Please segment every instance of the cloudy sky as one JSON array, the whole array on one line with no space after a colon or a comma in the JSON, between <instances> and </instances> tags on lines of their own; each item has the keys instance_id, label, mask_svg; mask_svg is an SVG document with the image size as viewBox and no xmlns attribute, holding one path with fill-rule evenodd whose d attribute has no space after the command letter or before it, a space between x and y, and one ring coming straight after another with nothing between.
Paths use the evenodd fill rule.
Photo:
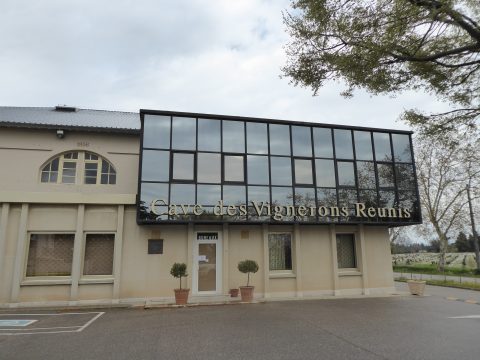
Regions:
<instances>
[{"instance_id":1,"label":"cloudy sky","mask_svg":"<svg viewBox=\"0 0 480 360\"><path fill-rule=\"evenodd\" d=\"M338 93L344 88L338 84L329 84L314 98L310 89L292 87L287 79L280 79L281 69L286 60L283 48L288 41L281 13L289 8L289 0L174 0L119 0L113 1L93 0L2 0L0 6L0 106L52 106L64 104L85 108L113 110L137 111L141 108L249 116L354 125L406 129L405 125L395 120L405 108L415 108L436 111L445 108L425 94L408 93L396 98L374 97L358 91L353 99L344 99Z\"/></svg>"}]
</instances>

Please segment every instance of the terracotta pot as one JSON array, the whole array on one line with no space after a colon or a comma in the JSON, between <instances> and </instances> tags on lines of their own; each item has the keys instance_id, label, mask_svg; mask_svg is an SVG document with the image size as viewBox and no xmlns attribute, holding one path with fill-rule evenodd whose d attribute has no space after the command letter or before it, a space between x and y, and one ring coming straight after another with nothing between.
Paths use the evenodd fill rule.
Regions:
<instances>
[{"instance_id":1,"label":"terracotta pot","mask_svg":"<svg viewBox=\"0 0 480 360\"><path fill-rule=\"evenodd\" d=\"M242 302L252 302L253 298L254 288L254 286L240 286L240 288L241 298Z\"/></svg>"},{"instance_id":2,"label":"terracotta pot","mask_svg":"<svg viewBox=\"0 0 480 360\"><path fill-rule=\"evenodd\" d=\"M229 292L230 296L231 297L238 297L239 291L239 289L237 288L233 288L232 290L231 288Z\"/></svg>"},{"instance_id":3,"label":"terracotta pot","mask_svg":"<svg viewBox=\"0 0 480 360\"><path fill-rule=\"evenodd\" d=\"M176 305L186 305L188 300L189 293L189 289L175 289L174 288Z\"/></svg>"},{"instance_id":4,"label":"terracotta pot","mask_svg":"<svg viewBox=\"0 0 480 360\"><path fill-rule=\"evenodd\" d=\"M414 295L423 296L426 283L426 281L416 280L408 280L407 283L411 294Z\"/></svg>"}]
</instances>

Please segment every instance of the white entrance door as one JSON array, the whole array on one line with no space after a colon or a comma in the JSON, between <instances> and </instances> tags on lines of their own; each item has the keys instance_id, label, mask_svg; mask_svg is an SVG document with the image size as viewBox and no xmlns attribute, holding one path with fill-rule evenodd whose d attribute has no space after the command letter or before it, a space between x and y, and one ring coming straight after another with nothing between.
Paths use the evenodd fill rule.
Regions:
<instances>
[{"instance_id":1,"label":"white entrance door","mask_svg":"<svg viewBox=\"0 0 480 360\"><path fill-rule=\"evenodd\" d=\"M193 283L194 293L201 294L222 294L221 283L222 279L221 238L221 232L213 231L202 231L200 232L196 232L194 250Z\"/></svg>"}]
</instances>

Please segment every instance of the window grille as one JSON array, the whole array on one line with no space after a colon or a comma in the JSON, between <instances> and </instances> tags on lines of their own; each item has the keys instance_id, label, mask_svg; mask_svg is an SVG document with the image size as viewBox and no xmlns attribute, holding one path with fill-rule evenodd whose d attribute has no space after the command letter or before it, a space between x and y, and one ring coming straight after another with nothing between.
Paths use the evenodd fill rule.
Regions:
<instances>
[{"instance_id":1,"label":"window grille","mask_svg":"<svg viewBox=\"0 0 480 360\"><path fill-rule=\"evenodd\" d=\"M114 236L114 234L86 234L85 250L85 254L83 272L84 275L112 275L113 273Z\"/></svg>"},{"instance_id":2,"label":"window grille","mask_svg":"<svg viewBox=\"0 0 480 360\"><path fill-rule=\"evenodd\" d=\"M347 268L356 268L355 240L354 234L337 234L336 236L337 250L338 269Z\"/></svg>"},{"instance_id":3,"label":"window grille","mask_svg":"<svg viewBox=\"0 0 480 360\"><path fill-rule=\"evenodd\" d=\"M27 264L26 276L70 276L72 266L74 239L74 234L31 234L29 248Z\"/></svg>"},{"instance_id":4,"label":"window grille","mask_svg":"<svg viewBox=\"0 0 480 360\"><path fill-rule=\"evenodd\" d=\"M268 239L269 243L269 270L292 270L291 238L291 233L274 233L269 235Z\"/></svg>"}]
</instances>

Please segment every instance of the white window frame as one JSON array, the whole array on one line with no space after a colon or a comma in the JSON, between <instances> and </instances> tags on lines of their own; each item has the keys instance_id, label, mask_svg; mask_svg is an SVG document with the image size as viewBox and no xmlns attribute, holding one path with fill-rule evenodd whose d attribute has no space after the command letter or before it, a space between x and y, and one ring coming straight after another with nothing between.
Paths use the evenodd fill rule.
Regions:
<instances>
[{"instance_id":1,"label":"white window frame","mask_svg":"<svg viewBox=\"0 0 480 360\"><path fill-rule=\"evenodd\" d=\"M72 254L72 267L69 275L63 276L56 275L52 276L27 276L27 272L29 252L30 249L31 235L54 235L58 234L63 235L74 235L73 246L75 246L76 237L74 231L27 231L27 237L26 248L24 252L23 280L21 285L25 285L29 283L46 283L71 284L72 277L73 271L74 259L75 253Z\"/></svg>"},{"instance_id":2,"label":"white window frame","mask_svg":"<svg viewBox=\"0 0 480 360\"><path fill-rule=\"evenodd\" d=\"M102 168L103 161L107 162L117 177L117 172L115 167L109 160L98 154L90 151L78 150L70 150L57 155L49 160L41 166L39 176L39 182L42 184L51 184L74 185L117 185L117 179L115 178L115 184L101 184L101 178L103 173ZM42 173L44 172L44 168L57 158L59 161L58 167L57 182L42 182ZM65 162L75 162L75 181L72 183L63 183L63 166ZM87 184L85 181L86 174L85 172L87 163L92 164L96 164L96 182L93 184ZM65 154L75 153L79 154L76 159L69 159L65 158ZM97 160L86 159L86 153L97 156ZM109 177L114 173L107 173Z\"/></svg>"},{"instance_id":3,"label":"white window frame","mask_svg":"<svg viewBox=\"0 0 480 360\"><path fill-rule=\"evenodd\" d=\"M335 258L336 266L340 275L343 273L350 274L354 273L353 274L357 273L360 274L359 259L360 259L359 248L359 236L358 232L354 231L343 231L339 232L335 232L335 247L337 256L336 260ZM352 268L342 268L338 267L338 255L337 239L337 235L353 235L354 239L354 249L355 263L356 267Z\"/></svg>"},{"instance_id":4,"label":"white window frame","mask_svg":"<svg viewBox=\"0 0 480 360\"><path fill-rule=\"evenodd\" d=\"M113 283L115 276L115 248L117 245L117 235L115 231L86 231L83 235L82 240L81 263L79 284L96 283ZM86 250L86 245L87 235L91 234L114 235L114 244L112 260L112 274L108 275L84 275L85 258Z\"/></svg>"},{"instance_id":5,"label":"white window frame","mask_svg":"<svg viewBox=\"0 0 480 360\"><path fill-rule=\"evenodd\" d=\"M295 271L296 266L295 259L295 239L293 231L269 231L267 237L268 259L268 265L267 263L268 269L269 277L273 278L278 277L295 277ZM292 268L291 270L287 269L281 270L270 270L270 250L269 236L272 234L289 234L291 241L291 256Z\"/></svg>"}]
</instances>

